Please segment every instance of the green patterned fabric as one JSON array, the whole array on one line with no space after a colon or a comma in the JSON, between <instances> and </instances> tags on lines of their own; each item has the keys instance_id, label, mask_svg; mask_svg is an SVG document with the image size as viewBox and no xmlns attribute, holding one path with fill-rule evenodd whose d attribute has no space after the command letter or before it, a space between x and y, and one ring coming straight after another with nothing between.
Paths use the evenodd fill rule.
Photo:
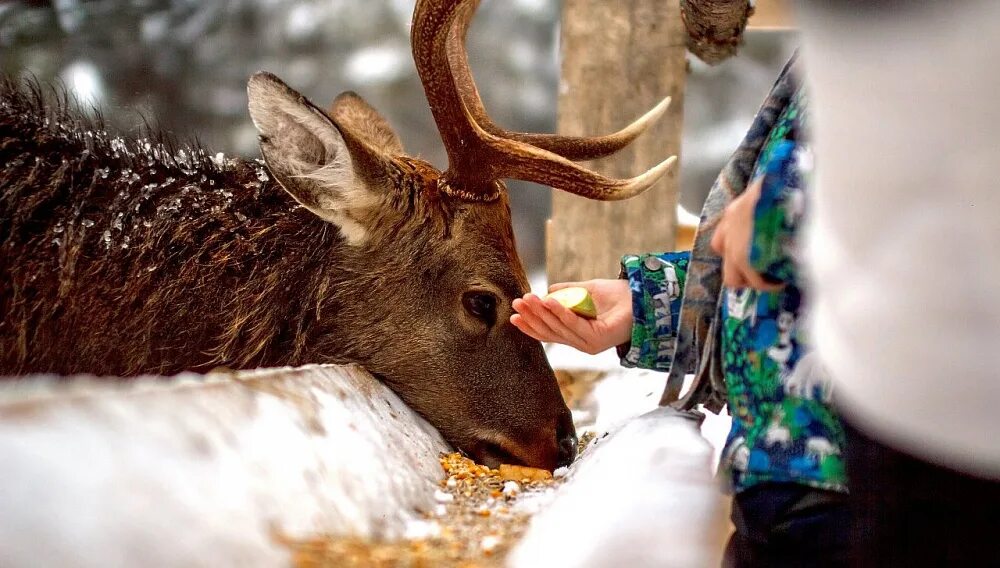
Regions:
<instances>
[{"instance_id":1,"label":"green patterned fabric","mask_svg":"<svg viewBox=\"0 0 1000 568\"><path fill-rule=\"evenodd\" d=\"M835 491L846 491L843 430L829 403L830 391L824 372L809 350L800 322L806 308L797 277L796 233L805 208L805 177L813 165L805 136L807 99L792 73L794 57L779 79L742 144L717 181L705 205L694 251L690 253L661 253L623 256L621 277L629 279L633 303L632 343L619 349L623 365L670 371L664 401L688 410L700 403L715 411L727 403L734 422L723 453L719 471L732 490L740 491L763 482L790 482ZM754 209L754 224L749 261L765 278L786 284L779 292L765 292L721 287L721 261L707 246L723 208L753 180L761 180L761 195ZM696 383L684 400L678 401L678 377L696 369ZM692 360L699 346L703 349L700 359Z\"/></svg>"},{"instance_id":2,"label":"green patterned fabric","mask_svg":"<svg viewBox=\"0 0 1000 568\"><path fill-rule=\"evenodd\" d=\"M618 350L623 366L645 368L666 371L670 369L672 357L675 347L681 300L683 294L689 260L689 252L653 253L639 255L627 255L622 258L620 278L628 278L632 295L633 323L630 344Z\"/></svg>"},{"instance_id":3,"label":"green patterned fabric","mask_svg":"<svg viewBox=\"0 0 1000 568\"><path fill-rule=\"evenodd\" d=\"M726 403L726 389L719 342L721 331L719 314L722 306L721 259L711 248L710 242L725 206L744 191L756 168L760 154L778 119L796 90L797 56L793 56L782 71L761 107L741 143L714 183L701 212L701 220L691 253L677 330L676 346L661 404L685 410L692 409L700 404L717 413ZM679 395L688 373L695 373L694 384L682 400Z\"/></svg>"},{"instance_id":4,"label":"green patterned fabric","mask_svg":"<svg viewBox=\"0 0 1000 568\"><path fill-rule=\"evenodd\" d=\"M787 282L794 279L794 257L797 250L795 236L805 209L805 196L802 188L800 184L791 185L777 181L764 188L755 207L754 230L750 253L750 264L757 271L773 281ZM787 144L798 140L800 131L805 130L807 126L803 111L808 103L804 89L799 89L795 94L773 128L761 152L754 178L763 177L768 167L780 167L786 164L780 161L789 158L783 154L790 151ZM795 163L786 165L795 169L795 176L806 175L812 167L811 153L803 142L796 150Z\"/></svg>"},{"instance_id":5,"label":"green patterned fabric","mask_svg":"<svg viewBox=\"0 0 1000 568\"><path fill-rule=\"evenodd\" d=\"M763 147L752 179L761 181L760 197L755 207L750 259L752 265L768 279L786 285L774 292L723 288L721 343L728 404L733 423L722 456L719 472L728 479L730 488L738 492L763 482L791 482L834 491L847 491L843 451L845 444L843 428L830 404L829 380L811 351L800 323L807 310L796 269L796 233L805 208L806 178L813 164L806 136L805 96L801 89L792 96Z\"/></svg>"}]
</instances>

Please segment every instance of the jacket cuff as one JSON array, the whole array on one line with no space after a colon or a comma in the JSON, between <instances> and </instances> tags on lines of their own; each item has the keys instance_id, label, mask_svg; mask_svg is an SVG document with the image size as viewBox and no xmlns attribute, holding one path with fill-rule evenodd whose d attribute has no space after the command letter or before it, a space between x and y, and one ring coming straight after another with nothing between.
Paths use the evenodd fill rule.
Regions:
<instances>
[{"instance_id":1,"label":"jacket cuff","mask_svg":"<svg viewBox=\"0 0 1000 568\"><path fill-rule=\"evenodd\" d=\"M628 279L632 298L633 322L630 343L618 346L617 350L622 366L668 371L673 359L680 308L690 253L690 251L667 253L654 253L639 255L627 255L622 257L619 278Z\"/></svg>"}]
</instances>

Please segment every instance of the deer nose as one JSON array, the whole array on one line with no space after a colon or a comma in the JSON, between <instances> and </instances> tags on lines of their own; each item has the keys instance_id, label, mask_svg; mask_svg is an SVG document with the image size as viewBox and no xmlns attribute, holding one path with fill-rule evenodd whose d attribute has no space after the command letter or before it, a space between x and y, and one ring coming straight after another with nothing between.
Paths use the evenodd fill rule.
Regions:
<instances>
[{"instance_id":1,"label":"deer nose","mask_svg":"<svg viewBox=\"0 0 1000 568\"><path fill-rule=\"evenodd\" d=\"M569 410L564 413L560 413L553 426L514 434L497 431L486 431L465 448L477 461L492 468L496 468L502 464L524 465L551 470L558 467L567 466L575 459L577 451L577 438Z\"/></svg>"},{"instance_id":2,"label":"deer nose","mask_svg":"<svg viewBox=\"0 0 1000 568\"><path fill-rule=\"evenodd\" d=\"M578 441L572 421L571 417L567 414L561 419L559 424L556 429L556 437L558 450L557 461L557 467L569 466L574 460L577 454L577 447Z\"/></svg>"}]
</instances>

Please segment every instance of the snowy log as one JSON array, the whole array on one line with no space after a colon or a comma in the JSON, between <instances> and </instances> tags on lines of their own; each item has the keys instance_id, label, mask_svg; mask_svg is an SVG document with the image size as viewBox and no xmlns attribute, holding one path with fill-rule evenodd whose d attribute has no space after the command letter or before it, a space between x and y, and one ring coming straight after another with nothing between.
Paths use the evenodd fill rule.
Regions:
<instances>
[{"instance_id":1,"label":"snowy log","mask_svg":"<svg viewBox=\"0 0 1000 568\"><path fill-rule=\"evenodd\" d=\"M377 380L358 367L312 366L243 373L145 378L119 383L79 377L63 383L44 377L0 382L0 566L288 566L291 553L274 536L303 537L320 533L392 538L401 536L408 521L432 507L435 484L442 475L437 456L449 448L436 431Z\"/></svg>"},{"instance_id":2,"label":"snowy log","mask_svg":"<svg viewBox=\"0 0 1000 568\"><path fill-rule=\"evenodd\" d=\"M596 440L570 469L565 483L532 521L527 533L507 561L510 568L548 568L554 566L581 568L615 566L642 567L681 567L718 565L720 545L728 527L719 522L724 501L712 473L713 453L711 446L700 434L697 419L669 408L660 408L631 420L607 436Z\"/></svg>"}]
</instances>

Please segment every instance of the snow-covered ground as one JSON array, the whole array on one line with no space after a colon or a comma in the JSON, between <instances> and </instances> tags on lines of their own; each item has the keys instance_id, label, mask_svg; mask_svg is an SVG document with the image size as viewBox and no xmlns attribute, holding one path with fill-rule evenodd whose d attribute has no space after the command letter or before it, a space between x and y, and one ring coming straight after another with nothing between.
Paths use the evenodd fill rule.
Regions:
<instances>
[{"instance_id":1,"label":"snow-covered ground","mask_svg":"<svg viewBox=\"0 0 1000 568\"><path fill-rule=\"evenodd\" d=\"M578 568L625 566L636 568L705 566L718 565L728 528L725 518L725 501L711 472L712 448L699 433L696 422L687 415L662 407L632 418L591 443L566 474L566 481L533 518L524 537L511 553L507 565L512 568L563 566Z\"/></svg>"},{"instance_id":2,"label":"snow-covered ground","mask_svg":"<svg viewBox=\"0 0 1000 568\"><path fill-rule=\"evenodd\" d=\"M451 450L432 426L406 406L394 393L358 366L309 366L292 369L271 369L230 375L181 375L171 378L141 378L125 383L78 378L71 383L38 377L0 384L0 567L55 566L94 567L119 566L288 566L291 551L280 538L301 539L317 534L351 534L361 537L390 539L403 536L410 522L435 506L434 493L442 474L438 455Z\"/></svg>"}]
</instances>

